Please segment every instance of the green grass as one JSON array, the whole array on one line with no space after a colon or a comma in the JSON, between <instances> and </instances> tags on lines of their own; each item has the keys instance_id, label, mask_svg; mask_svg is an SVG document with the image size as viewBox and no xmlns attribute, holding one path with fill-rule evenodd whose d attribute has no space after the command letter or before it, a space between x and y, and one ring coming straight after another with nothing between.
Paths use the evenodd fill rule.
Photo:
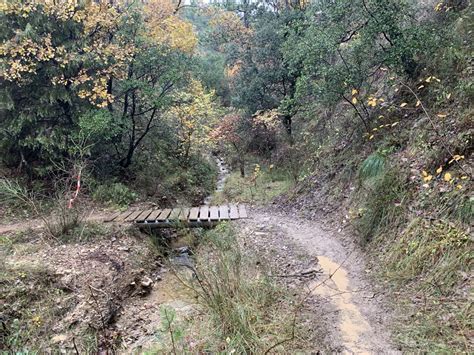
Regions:
<instances>
[{"instance_id":1,"label":"green grass","mask_svg":"<svg viewBox=\"0 0 474 355\"><path fill-rule=\"evenodd\" d=\"M474 244L470 236L459 227L445 221L430 221L416 218L407 227L400 236L389 243L382 259L383 270L381 275L397 292L400 314L407 316L401 320L397 330L397 339L405 350L411 352L446 353L469 353L468 334L473 330L472 311L472 303L469 299L468 275L472 269L474 257Z\"/></svg>"},{"instance_id":2,"label":"green grass","mask_svg":"<svg viewBox=\"0 0 474 355\"><path fill-rule=\"evenodd\" d=\"M210 320L207 326L199 325L202 329L207 328L208 334L200 336L208 339L202 351L214 353L220 352L241 354L248 353L263 353L274 344L289 337L292 331L292 297L263 272L255 267L255 260L251 260L247 254L242 253L236 238L236 232L230 224L221 224L216 228L204 234L196 259L195 276L188 285L192 288L204 313L208 314ZM291 342L287 342L285 350L291 350Z\"/></svg>"},{"instance_id":3,"label":"green grass","mask_svg":"<svg viewBox=\"0 0 474 355\"><path fill-rule=\"evenodd\" d=\"M355 226L361 237L361 242L365 244L371 241L377 235L394 229L403 224L405 220L405 201L408 199L409 193L400 173L393 169L387 169L380 173L380 164L377 163L370 174L364 169L372 178L363 183L362 188L359 192L358 200L359 204L360 218L355 220Z\"/></svg>"},{"instance_id":4,"label":"green grass","mask_svg":"<svg viewBox=\"0 0 474 355\"><path fill-rule=\"evenodd\" d=\"M294 184L289 175L283 171L275 171L261 170L256 177L252 175L242 178L238 172L231 173L227 179L223 191L215 194L211 203L219 204L228 202L245 203L265 203L269 202L276 197L288 191Z\"/></svg>"},{"instance_id":5,"label":"green grass","mask_svg":"<svg viewBox=\"0 0 474 355\"><path fill-rule=\"evenodd\" d=\"M46 351L50 330L55 324L54 318L60 316L60 310L55 305L55 299L63 293L53 273L45 268L38 265L22 264L15 265L3 264L0 276L0 297L2 301L0 308L2 316L2 329L0 333L0 350L14 353L25 352L36 352Z\"/></svg>"}]
</instances>

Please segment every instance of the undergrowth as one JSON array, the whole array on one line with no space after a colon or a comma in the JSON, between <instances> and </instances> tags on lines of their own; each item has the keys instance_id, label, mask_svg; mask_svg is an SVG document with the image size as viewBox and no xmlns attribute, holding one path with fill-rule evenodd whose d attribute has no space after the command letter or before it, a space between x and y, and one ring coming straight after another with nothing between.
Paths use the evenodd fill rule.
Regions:
<instances>
[{"instance_id":1,"label":"undergrowth","mask_svg":"<svg viewBox=\"0 0 474 355\"><path fill-rule=\"evenodd\" d=\"M469 333L473 326L472 317L472 303L469 297L470 290L469 283L474 257L474 244L469 235L457 226L444 220L431 221L416 217L407 227L400 236L388 245L383 257L383 267L382 275L395 289L399 290L402 301L400 313L408 316L399 327L397 339L410 351L422 351L440 353L470 353Z\"/></svg>"},{"instance_id":2,"label":"undergrowth","mask_svg":"<svg viewBox=\"0 0 474 355\"><path fill-rule=\"evenodd\" d=\"M363 163L360 172L361 187L359 193L358 201L360 206L358 210L359 218L355 220L355 226L361 238L363 244L370 242L374 236L387 231L401 224L406 219L405 214L405 201L409 195L406 184L402 176L398 170L387 166L385 159L377 155L372 155Z\"/></svg>"},{"instance_id":3,"label":"undergrowth","mask_svg":"<svg viewBox=\"0 0 474 355\"><path fill-rule=\"evenodd\" d=\"M223 191L215 193L212 203L218 204L228 202L255 203L265 203L282 194L289 190L294 184L289 173L281 170L276 170L267 168L262 169L256 164L256 169L253 174L242 178L238 172L231 173L227 179Z\"/></svg>"},{"instance_id":4,"label":"undergrowth","mask_svg":"<svg viewBox=\"0 0 474 355\"><path fill-rule=\"evenodd\" d=\"M291 335L292 315L288 310L290 307L291 297L274 282L254 267L255 263L242 254L235 236L235 232L231 225L223 224L205 234L196 262L194 282L190 285L196 294L198 301L210 315L214 330L213 337L217 340L212 342L207 350L212 352L221 351L233 353L263 353L271 346Z\"/></svg>"},{"instance_id":5,"label":"undergrowth","mask_svg":"<svg viewBox=\"0 0 474 355\"><path fill-rule=\"evenodd\" d=\"M2 300L0 308L2 316L0 334L0 350L10 353L27 353L45 350L50 332L50 328L54 326L54 318L60 316L61 309L54 304L56 297L60 297L65 292L60 287L53 273L49 270L32 265L7 265L3 264L0 276L0 296Z\"/></svg>"},{"instance_id":6,"label":"undergrowth","mask_svg":"<svg viewBox=\"0 0 474 355\"><path fill-rule=\"evenodd\" d=\"M97 186L92 194L93 199L96 201L107 204L112 206L116 206L121 208L125 208L136 200L137 194L131 190L125 185L121 183L116 182Z\"/></svg>"}]
</instances>

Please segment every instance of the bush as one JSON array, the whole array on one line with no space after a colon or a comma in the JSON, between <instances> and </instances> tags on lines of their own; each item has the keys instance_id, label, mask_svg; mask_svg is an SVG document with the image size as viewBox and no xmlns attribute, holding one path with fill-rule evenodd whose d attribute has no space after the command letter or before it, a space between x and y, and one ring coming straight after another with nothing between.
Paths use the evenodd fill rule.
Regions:
<instances>
[{"instance_id":1,"label":"bush","mask_svg":"<svg viewBox=\"0 0 474 355\"><path fill-rule=\"evenodd\" d=\"M100 185L96 188L92 195L94 200L100 202L121 207L126 207L137 199L137 194L121 183L109 183L111 184Z\"/></svg>"}]
</instances>

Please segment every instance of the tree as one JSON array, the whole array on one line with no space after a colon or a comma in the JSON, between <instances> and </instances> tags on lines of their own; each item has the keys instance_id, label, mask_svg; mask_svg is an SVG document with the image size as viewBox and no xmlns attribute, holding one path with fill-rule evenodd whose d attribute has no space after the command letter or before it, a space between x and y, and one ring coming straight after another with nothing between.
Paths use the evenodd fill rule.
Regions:
<instances>
[{"instance_id":1,"label":"tree","mask_svg":"<svg viewBox=\"0 0 474 355\"><path fill-rule=\"evenodd\" d=\"M174 97L174 104L168 112L168 116L176 130L177 144L177 152L184 166L188 165L190 156L194 152L198 152L209 145L209 134L216 121L218 114L217 106L215 102L215 92L206 92L201 83L195 79L191 79L187 89L177 93Z\"/></svg>"},{"instance_id":2,"label":"tree","mask_svg":"<svg viewBox=\"0 0 474 355\"><path fill-rule=\"evenodd\" d=\"M129 59L136 50L133 46L123 42L122 38L113 35L117 30L122 14L122 10L105 2L73 2L64 4L47 1L36 0L23 2L12 1L2 2L1 23L1 54L2 113L0 142L3 150L9 153L2 157L9 166L16 165L21 170L26 168L29 173L43 173L51 168L50 160L59 159L66 154L71 147L71 137L78 126L78 117L91 108L102 108L112 104L114 100L110 85L112 79L119 79L124 77Z\"/></svg>"}]
</instances>

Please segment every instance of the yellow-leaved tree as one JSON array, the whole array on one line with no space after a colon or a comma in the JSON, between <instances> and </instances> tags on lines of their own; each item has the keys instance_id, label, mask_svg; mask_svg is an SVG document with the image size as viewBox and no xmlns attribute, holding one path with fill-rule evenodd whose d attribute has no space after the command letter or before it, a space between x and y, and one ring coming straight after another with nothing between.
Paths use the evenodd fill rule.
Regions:
<instances>
[{"instance_id":1,"label":"yellow-leaved tree","mask_svg":"<svg viewBox=\"0 0 474 355\"><path fill-rule=\"evenodd\" d=\"M213 127L216 123L219 112L216 96L214 91L206 91L201 82L192 78L187 88L175 95L175 103L168 112L167 116L171 123L176 128L177 142L177 150L182 160L183 164L188 164L191 153L203 151L210 148L211 142L209 135Z\"/></svg>"},{"instance_id":2,"label":"yellow-leaved tree","mask_svg":"<svg viewBox=\"0 0 474 355\"><path fill-rule=\"evenodd\" d=\"M151 40L158 44L161 44L170 49L184 52L188 54L194 52L197 42L197 38L193 28L192 24L180 18L177 14L177 4L170 0L149 0L144 7L144 18L146 26L146 30Z\"/></svg>"}]
</instances>

